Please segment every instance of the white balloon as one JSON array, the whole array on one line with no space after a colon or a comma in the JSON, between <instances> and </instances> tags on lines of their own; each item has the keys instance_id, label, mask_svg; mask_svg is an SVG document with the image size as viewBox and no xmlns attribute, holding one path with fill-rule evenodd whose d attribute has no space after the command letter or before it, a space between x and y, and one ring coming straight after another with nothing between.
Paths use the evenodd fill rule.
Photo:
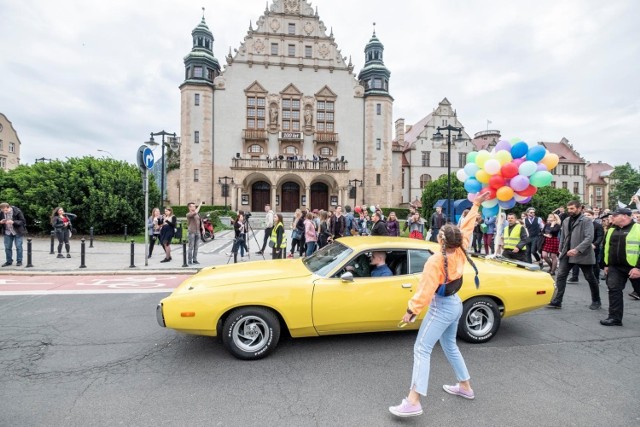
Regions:
<instances>
[{"instance_id":1,"label":"white balloon","mask_svg":"<svg viewBox=\"0 0 640 427\"><path fill-rule=\"evenodd\" d=\"M464 170L465 169L460 169L456 172L456 176L459 181L464 182L465 182L468 177Z\"/></svg>"}]
</instances>

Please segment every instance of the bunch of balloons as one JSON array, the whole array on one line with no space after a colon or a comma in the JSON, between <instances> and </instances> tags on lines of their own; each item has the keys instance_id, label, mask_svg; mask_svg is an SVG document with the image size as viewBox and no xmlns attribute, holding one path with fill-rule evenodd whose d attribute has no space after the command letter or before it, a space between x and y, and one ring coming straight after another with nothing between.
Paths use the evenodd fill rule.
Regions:
<instances>
[{"instance_id":1,"label":"bunch of balloons","mask_svg":"<svg viewBox=\"0 0 640 427\"><path fill-rule=\"evenodd\" d=\"M458 170L456 174L457 178L464 183L464 187L468 193L468 198L472 203L478 193L490 192L490 198L483 203L482 213L484 217L495 216L501 209L511 209L518 203L524 204L528 203L539 188L547 186L552 182L553 177L550 171L557 166L559 159L558 155L550 152L540 145L529 147L527 143L515 137L510 141L500 140L491 152L484 150L467 153L467 162L463 169Z\"/></svg>"}]
</instances>

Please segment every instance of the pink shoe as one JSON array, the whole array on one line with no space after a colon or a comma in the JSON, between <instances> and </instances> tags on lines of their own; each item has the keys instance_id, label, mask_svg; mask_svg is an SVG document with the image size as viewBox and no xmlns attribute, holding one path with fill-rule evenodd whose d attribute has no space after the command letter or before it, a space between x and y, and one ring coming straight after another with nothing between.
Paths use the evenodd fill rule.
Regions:
<instances>
[{"instance_id":1,"label":"pink shoe","mask_svg":"<svg viewBox=\"0 0 640 427\"><path fill-rule=\"evenodd\" d=\"M394 415L400 417L409 417L422 415L423 411L420 404L415 405L411 404L406 398L402 400L401 404L397 406L393 406L389 407L389 411Z\"/></svg>"},{"instance_id":2,"label":"pink shoe","mask_svg":"<svg viewBox=\"0 0 640 427\"><path fill-rule=\"evenodd\" d=\"M289 258L293 258L293 254L290 254L286 257Z\"/></svg>"},{"instance_id":3,"label":"pink shoe","mask_svg":"<svg viewBox=\"0 0 640 427\"><path fill-rule=\"evenodd\" d=\"M450 394L459 396L471 400L475 398L474 392L473 392L472 388L467 391L461 388L458 382L456 385L443 385L443 387L444 391Z\"/></svg>"}]
</instances>

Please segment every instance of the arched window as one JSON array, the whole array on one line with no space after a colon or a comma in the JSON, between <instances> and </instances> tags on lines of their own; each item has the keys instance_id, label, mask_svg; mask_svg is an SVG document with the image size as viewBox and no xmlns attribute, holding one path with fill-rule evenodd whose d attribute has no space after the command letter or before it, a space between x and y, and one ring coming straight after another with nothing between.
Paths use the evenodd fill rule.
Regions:
<instances>
[{"instance_id":1,"label":"arched window","mask_svg":"<svg viewBox=\"0 0 640 427\"><path fill-rule=\"evenodd\" d=\"M319 155L324 157L333 156L333 151L331 148L327 147L322 147L319 152Z\"/></svg>"},{"instance_id":2,"label":"arched window","mask_svg":"<svg viewBox=\"0 0 640 427\"><path fill-rule=\"evenodd\" d=\"M420 176L420 187L421 189L425 188L426 185L432 181L432 179L430 175L428 174L424 174Z\"/></svg>"},{"instance_id":3,"label":"arched window","mask_svg":"<svg viewBox=\"0 0 640 427\"><path fill-rule=\"evenodd\" d=\"M285 151L286 154L297 154L298 151L296 147L292 146L287 146L284 151Z\"/></svg>"},{"instance_id":4,"label":"arched window","mask_svg":"<svg viewBox=\"0 0 640 427\"><path fill-rule=\"evenodd\" d=\"M252 145L251 145L248 150L249 153L261 153L264 151L262 147L260 145L256 144Z\"/></svg>"}]
</instances>

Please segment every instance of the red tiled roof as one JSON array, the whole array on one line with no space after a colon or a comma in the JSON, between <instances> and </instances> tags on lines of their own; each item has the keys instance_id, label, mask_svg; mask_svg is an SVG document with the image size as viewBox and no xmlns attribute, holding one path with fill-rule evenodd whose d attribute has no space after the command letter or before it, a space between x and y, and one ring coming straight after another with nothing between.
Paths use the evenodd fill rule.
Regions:
<instances>
[{"instance_id":1,"label":"red tiled roof","mask_svg":"<svg viewBox=\"0 0 640 427\"><path fill-rule=\"evenodd\" d=\"M572 149L565 141L564 137L561 142L557 143L547 142L539 142L539 144L545 147L549 151L558 155L561 163L585 163L585 162L574 149Z\"/></svg>"},{"instance_id":2,"label":"red tiled roof","mask_svg":"<svg viewBox=\"0 0 640 427\"><path fill-rule=\"evenodd\" d=\"M405 133L405 140L404 151L410 149L411 145L416 142L421 133L424 131L425 125L432 119L432 114L430 113L415 124Z\"/></svg>"},{"instance_id":3,"label":"red tiled roof","mask_svg":"<svg viewBox=\"0 0 640 427\"><path fill-rule=\"evenodd\" d=\"M606 183L603 179L603 172L613 171L614 167L606 163L597 162L599 163L593 163L587 164L585 170L587 182L587 185L591 185L595 184L602 185L606 185Z\"/></svg>"}]
</instances>

